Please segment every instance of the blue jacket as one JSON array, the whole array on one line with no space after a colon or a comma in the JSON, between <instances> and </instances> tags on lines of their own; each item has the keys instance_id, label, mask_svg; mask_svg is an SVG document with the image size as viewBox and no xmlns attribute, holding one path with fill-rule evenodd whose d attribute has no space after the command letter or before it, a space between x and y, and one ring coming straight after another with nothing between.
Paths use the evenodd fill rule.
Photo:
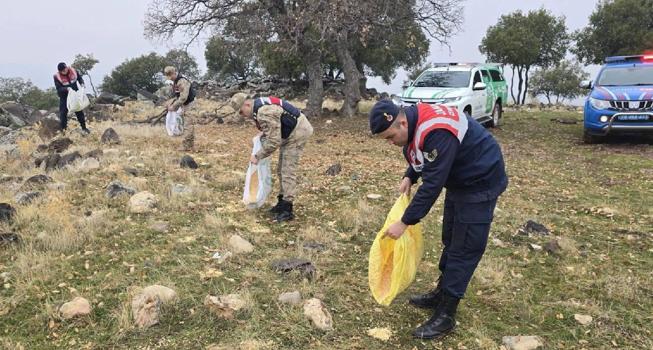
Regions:
<instances>
[{"instance_id":1,"label":"blue jacket","mask_svg":"<svg viewBox=\"0 0 653 350\"><path fill-rule=\"evenodd\" d=\"M403 216L402 222L408 225L414 225L426 216L439 196L444 186L447 190L447 198L459 202L477 203L495 199L507 188L508 182L502 153L499 145L490 133L472 117L468 117L468 129L462 142L448 130L440 129L433 130L426 136L422 152L428 152L436 151L437 155L433 161L425 160L422 172L418 173L409 165L405 175L415 184L421 175L423 183L418 189ZM412 143L418 118L416 106L411 106L404 109L408 120L408 144ZM404 155L408 161L407 146L404 146Z\"/></svg>"}]
</instances>

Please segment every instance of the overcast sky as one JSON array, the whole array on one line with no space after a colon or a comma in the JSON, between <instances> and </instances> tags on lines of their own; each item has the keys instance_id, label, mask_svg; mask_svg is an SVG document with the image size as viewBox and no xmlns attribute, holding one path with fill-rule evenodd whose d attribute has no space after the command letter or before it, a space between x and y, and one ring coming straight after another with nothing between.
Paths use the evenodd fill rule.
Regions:
<instances>
[{"instance_id":1,"label":"overcast sky","mask_svg":"<svg viewBox=\"0 0 653 350\"><path fill-rule=\"evenodd\" d=\"M15 1L3 0L0 16L0 77L22 77L30 80L41 88L51 87L52 76L59 61L71 62L77 53L92 53L100 62L92 72L96 86L111 69L125 60L153 51L162 53L179 46L180 42L151 42L143 37L143 18L150 0L66 0L62 1L42 0L21 0ZM574 30L584 27L598 0L468 0L464 2L464 31L452 38L450 48L433 43L429 60L434 62L465 61L481 62L485 60L477 48L489 25L495 24L500 16L519 9L526 11L543 7L558 16L565 15L569 29ZM384 85L379 79L370 78L367 86L397 94L405 77L405 73L399 72L389 87ZM206 70L203 54L205 37L200 42L190 47L190 51L197 59L202 69Z\"/></svg>"}]
</instances>

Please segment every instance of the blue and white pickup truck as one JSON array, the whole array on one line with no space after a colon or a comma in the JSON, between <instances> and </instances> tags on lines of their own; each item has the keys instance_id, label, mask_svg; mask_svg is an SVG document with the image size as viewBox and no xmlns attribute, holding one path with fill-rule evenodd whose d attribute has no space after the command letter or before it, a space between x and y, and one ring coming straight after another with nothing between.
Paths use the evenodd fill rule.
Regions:
<instances>
[{"instance_id":1,"label":"blue and white pickup truck","mask_svg":"<svg viewBox=\"0 0 653 350\"><path fill-rule=\"evenodd\" d=\"M644 55L607 57L605 63L594 81L582 81L581 88L592 89L584 105L584 134L583 138L585 143L599 143L609 134L648 134L653 135L653 53Z\"/></svg>"}]
</instances>

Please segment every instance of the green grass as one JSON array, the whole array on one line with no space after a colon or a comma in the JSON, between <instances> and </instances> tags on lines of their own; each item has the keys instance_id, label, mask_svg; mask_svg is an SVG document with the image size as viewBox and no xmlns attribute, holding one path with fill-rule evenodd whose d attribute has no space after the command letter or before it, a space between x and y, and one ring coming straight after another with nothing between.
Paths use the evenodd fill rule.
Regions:
<instances>
[{"instance_id":1,"label":"green grass","mask_svg":"<svg viewBox=\"0 0 653 350\"><path fill-rule=\"evenodd\" d=\"M239 201L253 128L227 124L196 128L198 152L191 155L209 164L196 171L178 169L178 140L165 137L162 129L122 131L123 145L116 147L131 154L102 160L102 171L82 176L68 170L54 173L55 180L68 184L65 190L26 207L18 206L19 218L3 228L23 235L24 245L0 249L0 273L8 272L7 287L0 290L0 347L33 349L78 348L101 349L195 349L218 343L226 349L256 347L245 341L258 340L260 348L279 349L499 349L503 335L540 335L547 349L653 349L653 275L653 146L646 144L583 145L581 141L582 125L562 125L549 119L560 117L581 119L580 114L565 112L506 112L503 128L492 130L503 148L511 183L507 192L500 198L491 237L503 241L505 248L491 242L459 310L457 332L439 342L418 341L409 336L413 328L430 316L407 305L408 295L430 289L437 277L440 237L441 198L425 221L425 254L415 282L387 308L374 303L367 284L367 251L394 200L405 164L398 149L368 136L364 118L313 121L316 132L302 160L302 182L295 223L280 225L270 223L265 211L246 211ZM116 178L129 184L132 178L110 166L141 163L147 182L138 189L154 192L160 199L159 211L144 215L129 214L126 197L108 201L101 188ZM161 283L178 291L179 302L164 307L160 324L144 331L133 328L129 307L131 288ZM304 298L320 297L333 314L335 330L326 333L315 330L303 316L302 308L279 305L278 294L298 289ZM202 304L206 294L240 293L252 300L252 305L233 320L221 320L209 314ZM562 237L574 247L560 256L529 250L528 243L544 245L553 237L524 237L516 233L529 218L546 225L555 237ZM281 275L268 268L271 261L284 257L308 257L318 268L317 278L309 281L296 274ZM234 232L253 242L257 250L219 265L209 259L214 250L225 252L228 239ZM56 307L78 295L88 298L94 309L89 317L64 322L56 316ZM176 182L194 186L197 194L190 198L168 198L169 187ZM28 155L19 160L8 160L7 175L25 175L39 172L25 167ZM394 334L387 343L367 336L368 328L389 327ZM88 139L75 139L75 147L100 148L98 134ZM301 249L303 241L319 241L329 248L322 253ZM200 273L212 266L225 274L210 280L200 280ZM90 224L78 221L86 210L105 213ZM575 312L593 316L592 324L582 327L574 319ZM338 161L344 170L336 177L325 176L326 168ZM155 221L169 222L168 233L158 233L148 227ZM0 200L13 202L14 187L0 188ZM43 239L43 234L69 240L66 245ZM383 194L381 200L366 200L367 193ZM35 141L21 148L35 150ZM337 190L350 185L351 191Z\"/></svg>"}]
</instances>

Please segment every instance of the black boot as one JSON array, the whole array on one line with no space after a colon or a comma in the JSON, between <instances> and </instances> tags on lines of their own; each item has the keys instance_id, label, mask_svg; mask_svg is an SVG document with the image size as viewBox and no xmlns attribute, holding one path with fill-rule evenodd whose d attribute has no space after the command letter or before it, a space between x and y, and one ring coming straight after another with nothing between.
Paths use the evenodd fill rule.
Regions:
<instances>
[{"instance_id":1,"label":"black boot","mask_svg":"<svg viewBox=\"0 0 653 350\"><path fill-rule=\"evenodd\" d=\"M441 288L440 279L438 279L438 283L435 289L427 293L419 295L414 295L409 298L409 303L414 306L419 308L430 309L437 309L438 306L442 298L442 292Z\"/></svg>"},{"instance_id":2,"label":"black boot","mask_svg":"<svg viewBox=\"0 0 653 350\"><path fill-rule=\"evenodd\" d=\"M431 318L426 322L418 327L413 333L416 338L425 339L434 339L441 338L453 331L456 325L455 316L458 304L460 299L449 295L442 291L442 299L438 307Z\"/></svg>"},{"instance_id":3,"label":"black boot","mask_svg":"<svg viewBox=\"0 0 653 350\"><path fill-rule=\"evenodd\" d=\"M275 221L281 223L281 222L290 221L294 219L293 208L293 203L288 201L282 200L281 203L280 207L280 211L275 217Z\"/></svg>"},{"instance_id":4,"label":"black boot","mask_svg":"<svg viewBox=\"0 0 653 350\"><path fill-rule=\"evenodd\" d=\"M269 209L269 213L273 214L277 214L280 213L281 209L280 208L283 201L283 195L281 194L277 195L278 201L276 205Z\"/></svg>"}]
</instances>

